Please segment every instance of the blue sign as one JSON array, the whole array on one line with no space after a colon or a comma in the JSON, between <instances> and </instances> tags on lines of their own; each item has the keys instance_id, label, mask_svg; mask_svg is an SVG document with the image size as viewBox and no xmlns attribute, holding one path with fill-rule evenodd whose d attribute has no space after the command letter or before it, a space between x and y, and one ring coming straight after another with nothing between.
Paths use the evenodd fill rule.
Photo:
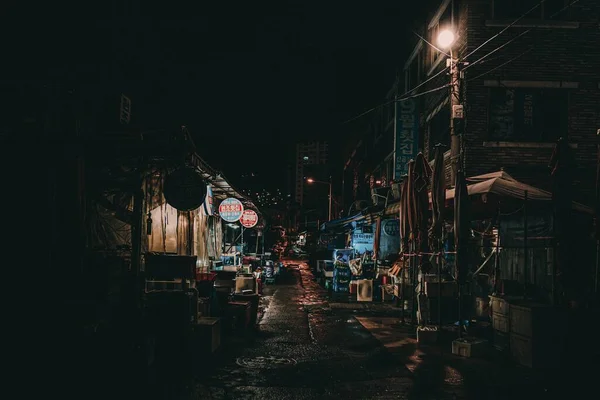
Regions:
<instances>
[{"instance_id":1,"label":"blue sign","mask_svg":"<svg viewBox=\"0 0 600 400\"><path fill-rule=\"evenodd\" d=\"M213 199L213 194L211 185L207 185L207 189L205 199L203 204L200 210L203 215L212 216L214 212Z\"/></svg>"},{"instance_id":2,"label":"blue sign","mask_svg":"<svg viewBox=\"0 0 600 400\"><path fill-rule=\"evenodd\" d=\"M408 163L411 159L415 159L418 152L419 134L419 116L416 102L413 98L395 102L396 112L395 137L395 157L394 180L399 181L402 175L408 174Z\"/></svg>"}]
</instances>

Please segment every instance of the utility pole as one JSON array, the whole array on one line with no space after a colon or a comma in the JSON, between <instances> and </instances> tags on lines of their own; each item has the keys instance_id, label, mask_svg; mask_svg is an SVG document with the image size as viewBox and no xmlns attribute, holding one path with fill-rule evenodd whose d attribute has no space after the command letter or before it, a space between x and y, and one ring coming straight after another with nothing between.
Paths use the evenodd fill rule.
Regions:
<instances>
[{"instance_id":1,"label":"utility pole","mask_svg":"<svg viewBox=\"0 0 600 400\"><path fill-rule=\"evenodd\" d=\"M451 91L450 95L451 115L450 125L451 143L450 149L451 155L451 182L455 182L459 164L463 162L463 154L461 154L461 138L463 133L464 121L464 112L461 94L461 82L463 77L462 66L468 64L459 62L454 57L452 51L450 51L450 57L447 61L447 65L450 69L450 75L451 79L450 84Z\"/></svg>"}]
</instances>

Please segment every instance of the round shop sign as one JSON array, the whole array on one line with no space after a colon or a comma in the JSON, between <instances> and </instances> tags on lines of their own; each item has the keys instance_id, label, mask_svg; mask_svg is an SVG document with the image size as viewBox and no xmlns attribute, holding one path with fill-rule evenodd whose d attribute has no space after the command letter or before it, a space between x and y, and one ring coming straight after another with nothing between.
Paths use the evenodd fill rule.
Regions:
<instances>
[{"instance_id":1,"label":"round shop sign","mask_svg":"<svg viewBox=\"0 0 600 400\"><path fill-rule=\"evenodd\" d=\"M163 191L166 202L177 210L184 211L190 211L196 209L201 206L205 199L206 193L206 183L200 174L196 169L189 167L184 167L176 170L165 177Z\"/></svg>"},{"instance_id":2,"label":"round shop sign","mask_svg":"<svg viewBox=\"0 0 600 400\"><path fill-rule=\"evenodd\" d=\"M395 219L388 219L390 220L385 220L383 223L383 230L387 236L398 236L399 234L399 221Z\"/></svg>"},{"instance_id":3,"label":"round shop sign","mask_svg":"<svg viewBox=\"0 0 600 400\"><path fill-rule=\"evenodd\" d=\"M253 210L249 209L245 209L247 210L244 210L241 218L240 219L241 224L246 228L252 228L257 225L258 221L258 217L257 213Z\"/></svg>"},{"instance_id":4,"label":"round shop sign","mask_svg":"<svg viewBox=\"0 0 600 400\"><path fill-rule=\"evenodd\" d=\"M226 198L220 203L219 208L219 214L222 219L227 222L234 222L238 221L242 217L244 210L243 204L239 200L235 198Z\"/></svg>"}]
</instances>

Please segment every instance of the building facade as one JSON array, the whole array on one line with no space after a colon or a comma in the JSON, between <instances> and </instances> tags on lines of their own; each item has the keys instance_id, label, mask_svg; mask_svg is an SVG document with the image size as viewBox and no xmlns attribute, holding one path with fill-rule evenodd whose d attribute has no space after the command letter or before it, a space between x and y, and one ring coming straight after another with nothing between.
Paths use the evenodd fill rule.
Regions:
<instances>
[{"instance_id":1,"label":"building facade","mask_svg":"<svg viewBox=\"0 0 600 400\"><path fill-rule=\"evenodd\" d=\"M387 191L398 179L395 172L395 161L396 157L395 146L396 141L395 122L396 114L393 100L399 89L398 80L387 93L386 104L374 112L366 125L360 129L348 142L349 144L345 151L345 160L343 169L342 190L342 216L347 216L368 204L383 204L386 200L380 196L387 196Z\"/></svg>"},{"instance_id":2,"label":"building facade","mask_svg":"<svg viewBox=\"0 0 600 400\"><path fill-rule=\"evenodd\" d=\"M440 142L450 148L452 105L463 105L463 120L455 120L457 133L462 132L459 148L466 175L470 176L504 169L517 179L544 188L550 188L549 162L556 140L561 137L567 138L574 150L578 166L578 178L575 183L576 199L588 204L595 184L597 132L600 127L600 31L597 23L600 13L600 4L594 0L566 1L561 0L547 1L529 0L516 3L496 0L481 1L469 0L445 0L433 2L429 17L420 34L430 42L435 44L440 30L451 29L457 39L450 47L453 59L458 60L458 99L452 99L450 85L451 79L446 71L448 55L420 40L404 65L406 91L416 89L411 94L424 94L418 97L420 146L429 160L433 158L433 147ZM445 154L447 177L451 176L452 158L449 149Z\"/></svg>"},{"instance_id":3,"label":"building facade","mask_svg":"<svg viewBox=\"0 0 600 400\"><path fill-rule=\"evenodd\" d=\"M316 173L320 175L314 179L328 179L328 176L323 176L329 160L328 142L313 141L309 142L296 144L295 177L295 199L298 204L304 206L304 198L306 186L305 178L307 173L313 174Z\"/></svg>"}]
</instances>

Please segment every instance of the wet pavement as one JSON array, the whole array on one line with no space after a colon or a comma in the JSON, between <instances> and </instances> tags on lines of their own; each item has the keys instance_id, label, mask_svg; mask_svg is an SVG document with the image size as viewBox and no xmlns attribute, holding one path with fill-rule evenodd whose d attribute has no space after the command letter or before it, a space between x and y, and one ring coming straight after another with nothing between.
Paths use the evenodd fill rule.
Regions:
<instances>
[{"instance_id":1,"label":"wet pavement","mask_svg":"<svg viewBox=\"0 0 600 400\"><path fill-rule=\"evenodd\" d=\"M336 399L342 398L363 399L484 399L559 398L559 392L546 388L544 383L522 369L508 364L492 367L488 361L460 358L431 347L417 345L411 329L400 324L396 308L381 304L343 304L329 300L327 291L318 285L307 265L301 262L287 262L287 272L276 284L265 286L260 308L260 318L255 332L235 335L223 340L220 352L196 361L196 368L186 385L175 384L179 387L154 392L155 398L208 399Z\"/></svg>"}]
</instances>

